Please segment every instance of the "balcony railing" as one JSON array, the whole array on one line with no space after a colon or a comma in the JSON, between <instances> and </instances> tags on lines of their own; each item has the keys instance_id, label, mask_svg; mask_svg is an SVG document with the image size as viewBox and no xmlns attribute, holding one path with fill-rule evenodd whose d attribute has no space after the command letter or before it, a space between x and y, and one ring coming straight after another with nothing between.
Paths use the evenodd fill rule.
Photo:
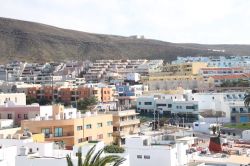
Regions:
<instances>
[{"instance_id":1,"label":"balcony railing","mask_svg":"<svg viewBox=\"0 0 250 166\"><path fill-rule=\"evenodd\" d=\"M114 126L124 126L128 125L139 124L140 122L140 120L138 119L134 119L132 120L127 120L116 122L115 121Z\"/></svg>"},{"instance_id":2,"label":"balcony railing","mask_svg":"<svg viewBox=\"0 0 250 166\"><path fill-rule=\"evenodd\" d=\"M45 138L53 138L68 137L74 137L74 133L72 132L63 132L65 133L60 134L62 133L56 133L58 134L54 133L54 134L52 133L48 134L50 133L45 134Z\"/></svg>"}]
</instances>

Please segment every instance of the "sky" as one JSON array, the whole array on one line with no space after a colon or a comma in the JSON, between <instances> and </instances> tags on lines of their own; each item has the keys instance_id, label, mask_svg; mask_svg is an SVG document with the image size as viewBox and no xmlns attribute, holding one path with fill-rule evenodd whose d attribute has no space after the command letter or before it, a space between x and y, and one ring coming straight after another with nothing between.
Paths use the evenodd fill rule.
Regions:
<instances>
[{"instance_id":1,"label":"sky","mask_svg":"<svg viewBox=\"0 0 250 166\"><path fill-rule=\"evenodd\" d=\"M215 44L250 44L250 0L0 0L0 17L4 17L37 22L51 25L63 28L76 30L95 33L120 35L124 36L139 35L143 35L147 38L179 43L192 43Z\"/></svg>"}]
</instances>

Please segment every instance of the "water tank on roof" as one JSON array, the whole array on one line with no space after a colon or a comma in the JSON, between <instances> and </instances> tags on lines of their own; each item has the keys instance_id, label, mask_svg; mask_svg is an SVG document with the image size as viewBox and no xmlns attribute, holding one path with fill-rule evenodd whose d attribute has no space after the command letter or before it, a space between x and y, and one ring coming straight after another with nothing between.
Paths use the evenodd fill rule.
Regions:
<instances>
[{"instance_id":1,"label":"water tank on roof","mask_svg":"<svg viewBox=\"0 0 250 166\"><path fill-rule=\"evenodd\" d=\"M90 115L91 117L91 112L89 111L84 114L89 117Z\"/></svg>"},{"instance_id":2,"label":"water tank on roof","mask_svg":"<svg viewBox=\"0 0 250 166\"><path fill-rule=\"evenodd\" d=\"M20 150L20 156L26 156L28 153L27 147L20 147L19 152Z\"/></svg>"}]
</instances>

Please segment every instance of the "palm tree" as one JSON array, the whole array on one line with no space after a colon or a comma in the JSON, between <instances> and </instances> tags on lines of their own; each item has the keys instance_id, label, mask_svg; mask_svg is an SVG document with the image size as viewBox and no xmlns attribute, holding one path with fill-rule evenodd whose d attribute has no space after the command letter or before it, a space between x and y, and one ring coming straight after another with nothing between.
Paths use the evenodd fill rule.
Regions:
<instances>
[{"instance_id":1,"label":"palm tree","mask_svg":"<svg viewBox=\"0 0 250 166\"><path fill-rule=\"evenodd\" d=\"M112 164L112 166L118 166L124 162L125 160L125 159L115 155L111 155L103 157L101 157L102 152L103 154L103 149L99 150L98 152L94 154L95 146L93 146L88 152L86 156L84 161L82 161L82 157L81 150L79 147L78 156L78 166L106 166L108 164ZM66 157L68 166L74 166L71 158L68 154Z\"/></svg>"},{"instance_id":2,"label":"palm tree","mask_svg":"<svg viewBox=\"0 0 250 166\"><path fill-rule=\"evenodd\" d=\"M244 98L244 103L245 107L249 107L250 103L250 92L248 91L247 91Z\"/></svg>"}]
</instances>

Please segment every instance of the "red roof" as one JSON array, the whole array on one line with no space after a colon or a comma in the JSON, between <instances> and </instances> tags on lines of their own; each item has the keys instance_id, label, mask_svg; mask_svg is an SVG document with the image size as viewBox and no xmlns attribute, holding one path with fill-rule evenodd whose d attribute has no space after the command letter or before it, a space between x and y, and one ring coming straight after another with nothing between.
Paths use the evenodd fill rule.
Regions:
<instances>
[{"instance_id":1,"label":"red roof","mask_svg":"<svg viewBox=\"0 0 250 166\"><path fill-rule=\"evenodd\" d=\"M221 71L226 70L243 70L243 68L201 68L201 70L223 70Z\"/></svg>"},{"instance_id":2,"label":"red roof","mask_svg":"<svg viewBox=\"0 0 250 166\"><path fill-rule=\"evenodd\" d=\"M211 76L213 79L218 80L233 79L237 79L250 78L250 73L246 73L244 74L239 74L235 75L237 74L231 75L226 75L218 76L220 75Z\"/></svg>"}]
</instances>

